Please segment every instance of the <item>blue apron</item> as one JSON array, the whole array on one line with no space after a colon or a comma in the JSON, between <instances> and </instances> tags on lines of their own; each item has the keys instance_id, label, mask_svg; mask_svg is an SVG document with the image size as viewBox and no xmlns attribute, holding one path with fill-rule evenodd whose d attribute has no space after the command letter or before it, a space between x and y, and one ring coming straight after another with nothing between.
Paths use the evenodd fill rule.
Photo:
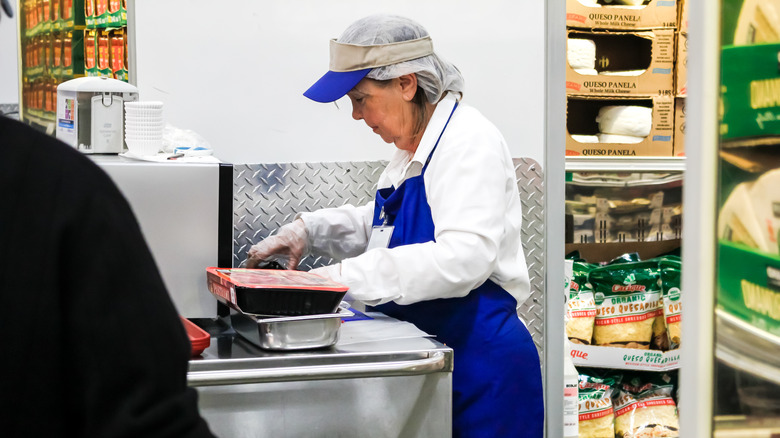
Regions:
<instances>
[{"instance_id":1,"label":"blue apron","mask_svg":"<svg viewBox=\"0 0 780 438\"><path fill-rule=\"evenodd\" d=\"M411 322L454 350L453 393L453 436L497 438L508 437L526 437L541 438L543 434L544 410L540 364L536 348L529 333L517 316L515 298L490 279L464 297L430 300L402 306L392 302L374 307L379 311L394 318ZM388 248L434 240L434 226L424 187L424 174L442 134L428 157L420 175L408 179L397 188L385 188L377 191L373 223L375 227L384 224L395 226Z\"/></svg>"}]
</instances>

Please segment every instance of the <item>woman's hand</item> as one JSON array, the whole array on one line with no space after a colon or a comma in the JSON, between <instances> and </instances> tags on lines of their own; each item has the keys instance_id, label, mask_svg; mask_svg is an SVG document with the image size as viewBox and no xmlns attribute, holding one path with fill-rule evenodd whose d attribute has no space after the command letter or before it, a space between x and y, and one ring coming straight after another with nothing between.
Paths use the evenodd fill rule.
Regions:
<instances>
[{"instance_id":1,"label":"woman's hand","mask_svg":"<svg viewBox=\"0 0 780 438\"><path fill-rule=\"evenodd\" d=\"M273 260L277 260L282 261L286 268L292 270L296 269L301 259L305 254L307 250L307 244L308 234L304 223L302 219L297 219L291 223L282 226L276 234L267 238L251 247L248 252L248 258L246 264L246 268L255 268L264 261Z\"/></svg>"}]
</instances>

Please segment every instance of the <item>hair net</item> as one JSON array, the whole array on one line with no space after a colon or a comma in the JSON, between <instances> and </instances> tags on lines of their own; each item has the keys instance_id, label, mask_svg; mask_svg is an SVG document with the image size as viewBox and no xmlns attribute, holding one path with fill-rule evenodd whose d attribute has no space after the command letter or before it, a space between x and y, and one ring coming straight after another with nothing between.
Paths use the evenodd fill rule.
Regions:
<instances>
[{"instance_id":1,"label":"hair net","mask_svg":"<svg viewBox=\"0 0 780 438\"><path fill-rule=\"evenodd\" d=\"M428 56L372 69L366 77L377 80L388 80L407 74L416 73L418 80L418 86L423 89L429 102L434 103L438 102L446 91L456 92L462 94L464 90L464 80L459 70L451 63L443 59L435 53ZM381 14L377 14L360 19L349 26L338 39L337 42L361 45L376 45L418 39L429 35L427 31L419 24L405 17Z\"/></svg>"}]
</instances>

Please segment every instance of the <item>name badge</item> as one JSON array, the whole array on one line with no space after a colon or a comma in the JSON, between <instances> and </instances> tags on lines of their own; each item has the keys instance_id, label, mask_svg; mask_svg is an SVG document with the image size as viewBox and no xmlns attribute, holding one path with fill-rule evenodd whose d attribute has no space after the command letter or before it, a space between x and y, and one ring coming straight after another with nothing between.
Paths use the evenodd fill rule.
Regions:
<instances>
[{"instance_id":1,"label":"name badge","mask_svg":"<svg viewBox=\"0 0 780 438\"><path fill-rule=\"evenodd\" d=\"M368 251L377 248L386 248L389 246L389 242L393 234L394 226L382 225L384 226L374 226L370 237L366 251Z\"/></svg>"}]
</instances>

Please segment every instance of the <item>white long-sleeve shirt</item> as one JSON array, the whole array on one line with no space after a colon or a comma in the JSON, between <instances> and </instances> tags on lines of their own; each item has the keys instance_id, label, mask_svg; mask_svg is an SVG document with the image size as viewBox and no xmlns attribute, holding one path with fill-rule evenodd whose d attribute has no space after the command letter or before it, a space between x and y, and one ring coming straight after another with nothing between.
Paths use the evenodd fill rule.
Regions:
<instances>
[{"instance_id":1,"label":"white long-sleeve shirt","mask_svg":"<svg viewBox=\"0 0 780 438\"><path fill-rule=\"evenodd\" d=\"M426 300L464 296L490 278L522 303L530 294L529 278L521 243L522 213L513 164L508 148L498 129L475 109L460 102L442 136L424 175L425 189L435 228L435 241L392 248L379 248L365 251L371 233L374 202L358 207L348 205L301 214L309 235L309 247L313 254L329 256L342 261L339 281L348 286L351 297L373 305L394 301L399 304L409 304ZM406 179L420 174L427 158L434 146L456 102L456 96L449 94L438 103L415 154L397 149L378 181L378 188L397 187Z\"/></svg>"}]
</instances>

